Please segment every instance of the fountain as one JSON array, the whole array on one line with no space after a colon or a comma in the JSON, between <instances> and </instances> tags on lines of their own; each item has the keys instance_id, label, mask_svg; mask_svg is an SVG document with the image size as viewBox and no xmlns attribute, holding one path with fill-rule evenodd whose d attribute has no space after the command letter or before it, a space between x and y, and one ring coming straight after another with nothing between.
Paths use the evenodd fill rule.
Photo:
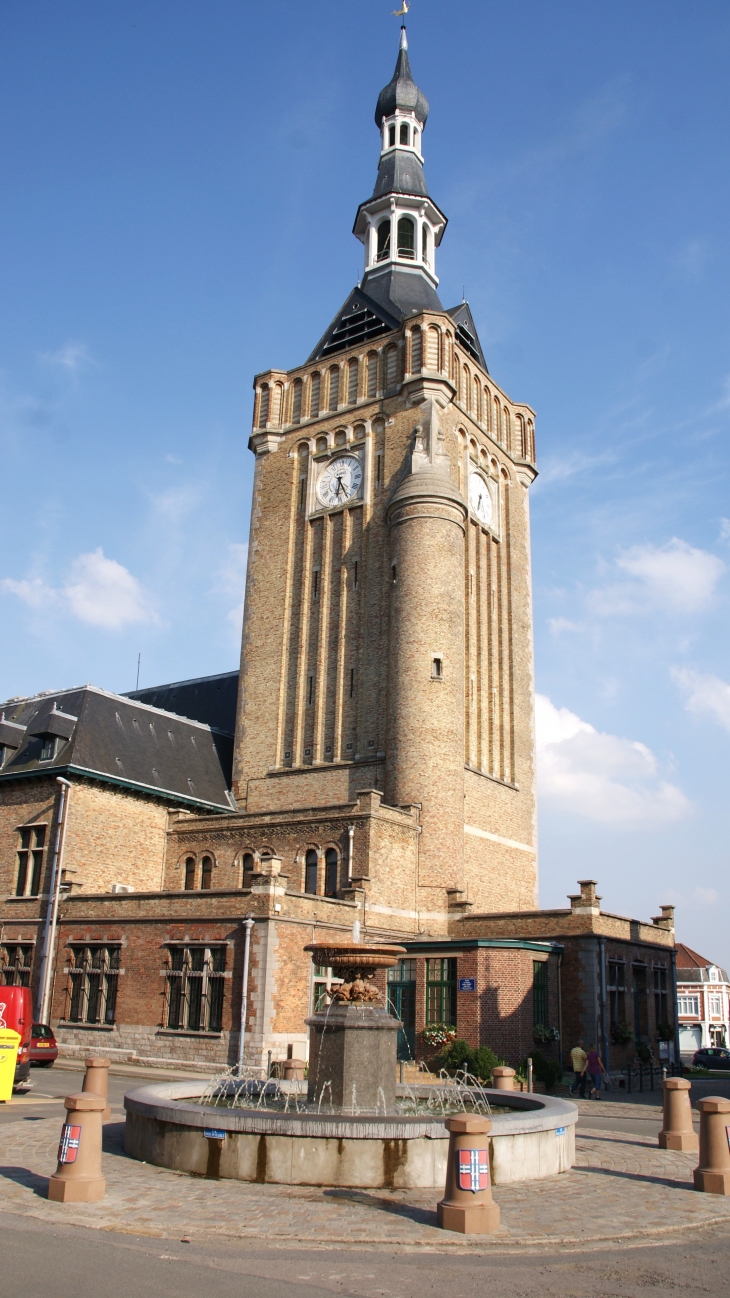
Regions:
<instances>
[{"instance_id":1,"label":"fountain","mask_svg":"<svg viewBox=\"0 0 730 1298\"><path fill-rule=\"evenodd\" d=\"M364 945L354 941L349 944L311 944L305 947L317 965L331 967L334 975L344 980L334 987L331 1005L306 1020L310 1030L310 1053L308 1099L315 1102L326 1079L331 1085L331 1104L337 1109L394 1113L396 1109L396 1057L397 1035L402 1024L384 1007L383 997L374 980L377 969L393 967L406 952L404 947L393 945Z\"/></svg>"},{"instance_id":2,"label":"fountain","mask_svg":"<svg viewBox=\"0 0 730 1298\"><path fill-rule=\"evenodd\" d=\"M375 980L377 970L392 967L406 952L401 946L362 944L356 927L350 943L313 943L306 947L316 964L330 967L337 978L329 1004L309 1017L310 1052L308 1080L276 1080L252 1075L259 1070L231 1069L208 1081L155 1083L125 1094L125 1148L128 1155L147 1162L199 1175L284 1184L332 1185L365 1188L443 1188L449 1139L443 1120L455 1113L480 1114L491 1117L491 1156L494 1184L533 1179L569 1170L573 1163L576 1105L556 1098L489 1089L467 1074L454 1078L442 1074L438 1085L406 1086L396 1084L396 1042L401 1023L389 1012Z\"/></svg>"}]
</instances>

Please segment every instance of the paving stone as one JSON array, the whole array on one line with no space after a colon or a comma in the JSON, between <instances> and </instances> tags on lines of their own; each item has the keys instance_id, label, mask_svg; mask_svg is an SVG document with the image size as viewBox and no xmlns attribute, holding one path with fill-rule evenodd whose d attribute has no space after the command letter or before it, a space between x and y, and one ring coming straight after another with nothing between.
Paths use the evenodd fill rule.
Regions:
<instances>
[{"instance_id":1,"label":"paving stone","mask_svg":"<svg viewBox=\"0 0 730 1298\"><path fill-rule=\"evenodd\" d=\"M2 1197L4 1211L56 1222L144 1235L202 1240L220 1236L281 1246L382 1248L447 1252L513 1250L541 1246L580 1246L674 1234L730 1219L730 1199L697 1193L691 1186L696 1154L660 1150L652 1138L584 1129L577 1134L577 1163L570 1173L535 1182L497 1188L494 1195L502 1210L502 1227L496 1235L482 1238L448 1234L435 1227L436 1191L369 1191L264 1185L197 1179L129 1159L123 1153L123 1123L106 1125L103 1171L107 1179L107 1197L99 1204L63 1205L46 1200L46 1178L55 1170L60 1124L55 1117L3 1128Z\"/></svg>"}]
</instances>

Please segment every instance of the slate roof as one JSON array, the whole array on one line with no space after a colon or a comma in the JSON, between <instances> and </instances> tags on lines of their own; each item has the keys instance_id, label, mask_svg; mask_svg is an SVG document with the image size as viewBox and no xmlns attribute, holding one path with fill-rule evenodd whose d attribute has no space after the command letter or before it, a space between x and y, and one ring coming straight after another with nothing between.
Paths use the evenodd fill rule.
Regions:
<instances>
[{"instance_id":1,"label":"slate roof","mask_svg":"<svg viewBox=\"0 0 730 1298\"><path fill-rule=\"evenodd\" d=\"M468 302L464 301L456 307L447 310L447 314L453 319L456 325L456 337L460 344L485 371L489 373L470 308Z\"/></svg>"},{"instance_id":2,"label":"slate roof","mask_svg":"<svg viewBox=\"0 0 730 1298\"><path fill-rule=\"evenodd\" d=\"M404 25L401 29L400 47L393 77L386 87L379 94L375 114L376 125L380 128L384 117L391 117L398 108L407 112L413 111L422 126L425 126L429 111L428 101L423 93L413 80L407 49Z\"/></svg>"},{"instance_id":3,"label":"slate roof","mask_svg":"<svg viewBox=\"0 0 730 1298\"><path fill-rule=\"evenodd\" d=\"M233 736L235 728L239 673L236 669L230 672L166 684L126 693L125 697L143 702L159 709L202 722L224 733Z\"/></svg>"},{"instance_id":4,"label":"slate roof","mask_svg":"<svg viewBox=\"0 0 730 1298\"><path fill-rule=\"evenodd\" d=\"M175 805L196 809L230 811L236 806L229 795L233 745L232 736L207 725L86 684L77 689L44 694L0 704L0 725L3 745L12 740L0 771L0 783L45 774L86 775L118 786L154 794ZM56 737L56 752L52 760L40 760L45 735Z\"/></svg>"},{"instance_id":5,"label":"slate roof","mask_svg":"<svg viewBox=\"0 0 730 1298\"><path fill-rule=\"evenodd\" d=\"M380 162L372 197L376 198L391 193L429 197L426 179L422 163L412 151L397 148L386 153Z\"/></svg>"}]
</instances>

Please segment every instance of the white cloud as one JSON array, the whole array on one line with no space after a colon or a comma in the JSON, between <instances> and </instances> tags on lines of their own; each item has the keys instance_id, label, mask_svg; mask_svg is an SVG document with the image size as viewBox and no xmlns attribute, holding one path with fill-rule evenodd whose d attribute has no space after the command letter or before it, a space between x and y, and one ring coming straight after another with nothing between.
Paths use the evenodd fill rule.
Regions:
<instances>
[{"instance_id":1,"label":"white cloud","mask_svg":"<svg viewBox=\"0 0 730 1298\"><path fill-rule=\"evenodd\" d=\"M562 617L557 617L548 619L548 625L551 635L555 636L559 636L564 633L583 633L587 628L581 624Z\"/></svg>"},{"instance_id":2,"label":"white cloud","mask_svg":"<svg viewBox=\"0 0 730 1298\"><path fill-rule=\"evenodd\" d=\"M96 551L78 556L72 563L68 579L62 589L58 590L47 585L39 578L17 581L11 578L0 580L0 592L15 595L35 610L53 606L64 607L83 623L111 630L119 630L128 625L157 620L148 595L137 579L121 564L104 556L100 547Z\"/></svg>"},{"instance_id":3,"label":"white cloud","mask_svg":"<svg viewBox=\"0 0 730 1298\"><path fill-rule=\"evenodd\" d=\"M588 599L593 612L600 616L616 616L659 609L673 614L687 614L699 612L711 603L717 583L725 570L725 565L719 557L675 537L661 547L648 544L634 546L620 553L614 563L630 579L609 584L591 592Z\"/></svg>"},{"instance_id":4,"label":"white cloud","mask_svg":"<svg viewBox=\"0 0 730 1298\"><path fill-rule=\"evenodd\" d=\"M545 695L535 695L538 783L541 801L552 808L614 826L638 828L676 821L689 813L691 805L681 789L661 778L655 756L645 744L600 732L566 708L557 708Z\"/></svg>"},{"instance_id":5,"label":"white cloud","mask_svg":"<svg viewBox=\"0 0 730 1298\"><path fill-rule=\"evenodd\" d=\"M58 600L58 593L47 585L39 578L34 578L30 580L15 580L11 578L5 578L0 581L0 592L15 595L32 608L40 608Z\"/></svg>"},{"instance_id":6,"label":"white cloud","mask_svg":"<svg viewBox=\"0 0 730 1298\"><path fill-rule=\"evenodd\" d=\"M83 369L90 367L96 367L96 363L85 344L78 342L69 342L55 352L43 353L40 359L47 364L60 367L75 375Z\"/></svg>"},{"instance_id":7,"label":"white cloud","mask_svg":"<svg viewBox=\"0 0 730 1298\"><path fill-rule=\"evenodd\" d=\"M580 451L576 451L562 457L554 456L547 458L541 466L538 481L542 487L551 483L569 479L610 463L614 463L616 458L615 454L608 452L591 456Z\"/></svg>"},{"instance_id":8,"label":"white cloud","mask_svg":"<svg viewBox=\"0 0 730 1298\"><path fill-rule=\"evenodd\" d=\"M730 731L730 684L711 674L704 674L688 669L673 669L672 676L677 685L687 694L686 707L688 711L710 714L724 727Z\"/></svg>"},{"instance_id":9,"label":"white cloud","mask_svg":"<svg viewBox=\"0 0 730 1298\"><path fill-rule=\"evenodd\" d=\"M178 523L198 505L200 498L200 491L196 486L186 485L187 486L172 487L158 494L151 494L150 496L155 512L168 523Z\"/></svg>"},{"instance_id":10,"label":"white cloud","mask_svg":"<svg viewBox=\"0 0 730 1298\"><path fill-rule=\"evenodd\" d=\"M104 556L102 549L81 555L73 562L69 579L62 591L76 617L89 624L115 630L131 624L156 620L147 595L138 580L121 564Z\"/></svg>"},{"instance_id":11,"label":"white cloud","mask_svg":"<svg viewBox=\"0 0 730 1298\"><path fill-rule=\"evenodd\" d=\"M237 601L234 607L229 610L227 618L239 636L242 626L248 555L248 543L230 543L227 554L219 569L216 589Z\"/></svg>"}]
</instances>

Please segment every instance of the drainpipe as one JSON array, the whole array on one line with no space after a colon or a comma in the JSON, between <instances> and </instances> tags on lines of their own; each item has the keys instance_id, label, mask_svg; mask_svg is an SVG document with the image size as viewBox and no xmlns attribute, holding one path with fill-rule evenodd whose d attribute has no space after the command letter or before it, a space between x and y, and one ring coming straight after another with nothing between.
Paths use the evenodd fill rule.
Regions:
<instances>
[{"instance_id":1,"label":"drainpipe","mask_svg":"<svg viewBox=\"0 0 730 1298\"><path fill-rule=\"evenodd\" d=\"M607 1033L606 1028L606 974L605 951L605 939L600 936L599 941L600 983L600 1002L601 1052L606 1072L610 1072L610 1064Z\"/></svg>"},{"instance_id":2,"label":"drainpipe","mask_svg":"<svg viewBox=\"0 0 730 1298\"><path fill-rule=\"evenodd\" d=\"M244 1053L247 1012L247 1001L249 969L251 931L256 921L249 915L242 923L244 934L244 949L241 1002L237 1070L238 1076L242 1076Z\"/></svg>"},{"instance_id":3,"label":"drainpipe","mask_svg":"<svg viewBox=\"0 0 730 1298\"><path fill-rule=\"evenodd\" d=\"M674 1011L674 1043L675 1055L674 1066L681 1076L680 1061L680 1051L677 988L676 948L674 945L671 950L671 969Z\"/></svg>"},{"instance_id":4,"label":"drainpipe","mask_svg":"<svg viewBox=\"0 0 730 1298\"><path fill-rule=\"evenodd\" d=\"M56 935L65 833L68 816L68 805L70 800L71 782L61 777L57 777L57 782L61 787L48 902L45 921L37 1014L37 1022L44 1024L48 1023L51 980L53 961L54 940Z\"/></svg>"},{"instance_id":5,"label":"drainpipe","mask_svg":"<svg viewBox=\"0 0 730 1298\"><path fill-rule=\"evenodd\" d=\"M563 1064L563 1031L562 1008L562 951L558 956L557 982L558 986L558 1022L559 1044L559 1062L562 1072Z\"/></svg>"},{"instance_id":6,"label":"drainpipe","mask_svg":"<svg viewBox=\"0 0 730 1298\"><path fill-rule=\"evenodd\" d=\"M348 883L352 881L354 843L355 826L351 823L348 827L348 875L347 873Z\"/></svg>"}]
</instances>

